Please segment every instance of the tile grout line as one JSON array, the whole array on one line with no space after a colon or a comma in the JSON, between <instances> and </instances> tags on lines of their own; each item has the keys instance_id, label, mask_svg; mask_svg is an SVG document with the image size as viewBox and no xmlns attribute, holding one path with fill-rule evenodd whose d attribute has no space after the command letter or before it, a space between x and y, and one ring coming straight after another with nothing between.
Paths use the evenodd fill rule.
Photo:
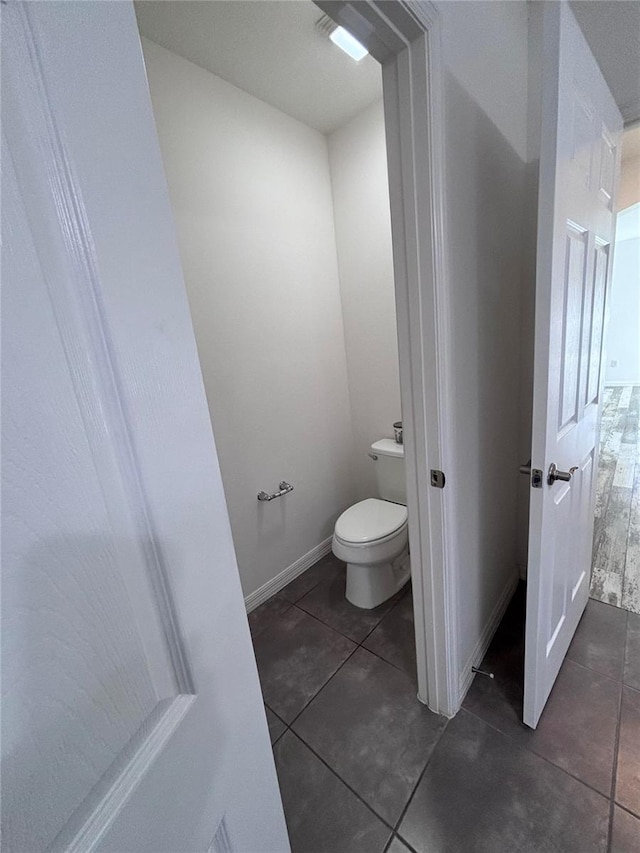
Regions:
<instances>
[{"instance_id":1,"label":"tile grout line","mask_svg":"<svg viewBox=\"0 0 640 853\"><path fill-rule=\"evenodd\" d=\"M499 734L507 738L515 746L524 750L542 760L549 765L590 790L609 802L610 796L597 789L589 783L583 780L564 768L556 764L549 758L535 751L524 744L520 743L511 735L501 730L495 725L468 708L462 707L459 711L464 711L472 716Z\"/></svg>"},{"instance_id":2,"label":"tile grout line","mask_svg":"<svg viewBox=\"0 0 640 853\"><path fill-rule=\"evenodd\" d=\"M352 651L293 719L289 725L281 720L285 728L274 742L273 748L289 730L363 805L391 832L383 850L388 851L395 839L413 851L413 849L398 832L400 826L430 765L440 740L448 727L448 720L434 743L430 754L414 785L397 821L393 826L383 817L324 759L294 730L293 726L305 711L357 651L362 648L380 660L407 676L406 671L364 646L365 642L402 602L403 594L358 643L316 615L307 611L297 602L288 603L355 645ZM620 698L614 748L611 789L608 796L525 744L520 744L515 738L501 730L474 712L467 709L462 709L501 735L506 737L517 747L521 747L583 786L609 801L609 812L606 850L611 850L615 801L615 792L622 710L622 697L624 686L624 660L621 678L616 678L592 668L578 661L568 658L572 663L587 671L596 673L610 682L618 684ZM625 651L628 632L628 612L625 611L627 617L625 621ZM633 817L637 817L632 811L623 806L619 807ZM309 592L316 588L323 581L319 581ZM277 713L269 708L279 720Z\"/></svg>"},{"instance_id":3,"label":"tile grout line","mask_svg":"<svg viewBox=\"0 0 640 853\"><path fill-rule=\"evenodd\" d=\"M356 644L357 648L361 648L403 673L411 677L409 673L371 649L367 648L364 644L375 631L379 628L382 623L399 605L404 594L394 604L369 631L360 642L358 642L346 634L330 625L318 616L305 610L296 604L292 605L317 621L324 626L329 628L351 642Z\"/></svg>"},{"instance_id":4,"label":"tile grout line","mask_svg":"<svg viewBox=\"0 0 640 853\"><path fill-rule=\"evenodd\" d=\"M378 627L383 620L398 606L406 591L401 595L399 595L397 600L389 610L388 610L359 643L334 628L315 615L298 606L297 602L292 602L285 598L289 606L285 612L286 613L293 607L313 619L320 624L326 627L355 645L354 649L351 652L313 696L306 702L304 706L288 724L267 702L262 695L264 705L285 725L285 730L275 739L271 745L272 750L285 733L290 730L299 737L292 727L292 726L337 674L352 656L361 648L410 678L406 672L377 654L364 647L363 644ZM299 601L324 581L321 580L309 590L302 595L298 600ZM252 645L262 632L255 637L252 636ZM274 619L279 619L283 614L278 614Z\"/></svg>"},{"instance_id":5,"label":"tile grout line","mask_svg":"<svg viewBox=\"0 0 640 853\"><path fill-rule=\"evenodd\" d=\"M628 807L614 800L614 805L619 809L639 821L640 821L640 814L635 813Z\"/></svg>"},{"instance_id":6,"label":"tile grout line","mask_svg":"<svg viewBox=\"0 0 640 853\"><path fill-rule=\"evenodd\" d=\"M414 850L398 833L397 829L405 815L409 805L418 786L431 761L434 752L440 739L449 724L447 723L434 743L432 750L423 769L420 774L396 823L392 824L385 818L381 815L339 774L337 770L333 767L311 746L307 742L299 733L291 729L291 733L301 741L309 750L319 760L331 771L333 775L341 781L367 808L371 812L391 831L392 836L389 840L390 845L397 834L404 844L409 846L410 850Z\"/></svg>"},{"instance_id":7,"label":"tile grout line","mask_svg":"<svg viewBox=\"0 0 640 853\"><path fill-rule=\"evenodd\" d=\"M297 605L297 602L301 600L308 594L317 588L327 578L319 578L316 583L303 593L294 601L286 598L287 597L282 594L289 584L269 598L275 597L275 595L279 595L287 601L293 606ZM302 577L309 571L317 566L322 562L327 559L329 555L328 554L322 557L310 566L303 572L295 578L289 583L293 583L301 577ZM268 602L271 599L267 599Z\"/></svg>"},{"instance_id":8,"label":"tile grout line","mask_svg":"<svg viewBox=\"0 0 640 853\"><path fill-rule=\"evenodd\" d=\"M635 615L640 615L640 611L636 611L627 607L621 605L623 604L612 604L612 603L598 598L591 594L591 588L589 594L589 600L615 609L620 611L624 613ZM592 566L592 571L596 567Z\"/></svg>"},{"instance_id":9,"label":"tile grout line","mask_svg":"<svg viewBox=\"0 0 640 853\"><path fill-rule=\"evenodd\" d=\"M329 677L327 680L309 700L288 725L290 729L304 712L353 656L361 648L410 678L405 671L366 648L362 645L379 625L383 620L395 607L399 602L396 603L382 618L363 639L361 642L356 644L355 641L328 625L316 616L305 611L301 608L298 609L324 626L329 628L351 642L355 644L355 647L348 656Z\"/></svg>"},{"instance_id":10,"label":"tile grout line","mask_svg":"<svg viewBox=\"0 0 640 853\"><path fill-rule=\"evenodd\" d=\"M267 705L263 694L263 703L284 723L287 728L291 728L301 715L318 696L353 655L361 648L406 675L406 672L380 656L366 648L362 645L377 628L386 616L390 614L399 603L402 596L399 596L398 600L379 620L359 643L331 626L315 615L305 610L296 603L289 602L290 606L285 612L286 614L293 607L311 618L328 629L354 644L354 648L345 659L311 698L307 701L303 707L289 723L282 719L272 707ZM272 744L272 748L281 737L286 732L282 732ZM278 614L277 618L285 614ZM323 582L321 580L316 586ZM252 646L254 639L252 636ZM261 632L256 639L260 636Z\"/></svg>"},{"instance_id":11,"label":"tile grout line","mask_svg":"<svg viewBox=\"0 0 640 853\"><path fill-rule=\"evenodd\" d=\"M624 670L624 659L623 662L623 669L622 667L623 674L620 678L616 678L590 666L574 659L567 654L564 660L567 660L583 669L600 676L611 682L618 684L623 684ZM626 636L626 627L625 629L625 638Z\"/></svg>"},{"instance_id":12,"label":"tile grout line","mask_svg":"<svg viewBox=\"0 0 640 853\"><path fill-rule=\"evenodd\" d=\"M393 826L383 817L354 790L349 783L345 781L335 768L333 767L314 750L297 731L292 728L294 724L304 711L315 699L332 679L339 670L336 671L304 708L296 717L287 728L324 764L329 768L334 775L366 805L369 810L373 812L383 823L391 829L394 834L397 834L397 830L405 814L419 784L430 763L436 748L440 740L447 728L450 720L448 720L434 742L429 756L413 787L397 821ZM279 740L285 733L284 731L277 740ZM349 658L358 650L356 648ZM348 658L339 669L347 663ZM403 838L403 843L406 843Z\"/></svg>"},{"instance_id":13,"label":"tile grout line","mask_svg":"<svg viewBox=\"0 0 640 853\"><path fill-rule=\"evenodd\" d=\"M383 817L355 791L347 781L342 778L338 771L317 753L293 727L296 722L352 657L361 648L378 659L410 678L406 672L363 645L369 637L390 614L399 606L405 591L392 606L371 629L355 647L349 655L292 720L289 724L282 720L286 727L272 745L272 750L288 731L302 742L330 771L337 778L391 831L391 836L385 846L386 851L396 836L414 853L414 849L397 833L397 829L405 815L410 803L425 772L431 761L434 752L449 723L449 719L436 739L429 756L413 787L397 821L393 826ZM292 605L324 626L329 628L355 644L354 640L326 623L320 617L308 612L294 601Z\"/></svg>"},{"instance_id":14,"label":"tile grout line","mask_svg":"<svg viewBox=\"0 0 640 853\"><path fill-rule=\"evenodd\" d=\"M384 849L386 851L389 845L393 842L394 834L393 826L383 817L368 803L363 798L322 756L317 753L313 747L309 745L299 733L289 726L286 726L285 730L276 739L272 745L272 750L288 731L303 744L350 792L389 830L391 834Z\"/></svg>"},{"instance_id":15,"label":"tile grout line","mask_svg":"<svg viewBox=\"0 0 640 853\"><path fill-rule=\"evenodd\" d=\"M625 626L625 637L621 676L619 682L619 703L615 734L611 782L609 802L609 816L607 838L607 851L611 852L613 841L613 828L616 802L615 798L617 783L617 774L620 742L621 722L624 696L626 664L626 654L629 626L629 611L623 606L625 582L627 570L628 549L632 518L630 511L627 526L626 524L624 563L621 582L620 601L618 608L626 613ZM630 510L633 505L633 497L638 484L637 474L640 464L637 459L634 465L634 475L630 498ZM613 488L613 479L607 491L606 500L602 515L603 523L607 516ZM621 446L628 431L628 419L622 431ZM599 672L592 668L576 661L572 662L592 672ZM635 412L636 422L635 426L636 432L638 427L638 416ZM616 460L616 469L620 454L618 452ZM596 551L594 547L594 564L596 556ZM636 437L635 445L637 449L638 442ZM612 418L611 432L614 426ZM602 601L596 597L595 601ZM601 539L604 530L600 534ZM614 468L614 479L616 471Z\"/></svg>"},{"instance_id":16,"label":"tile grout line","mask_svg":"<svg viewBox=\"0 0 640 853\"><path fill-rule=\"evenodd\" d=\"M622 712L624 697L624 686L621 682L620 687L620 697L614 747L614 757L612 773L608 830L607 843L607 850L610 853L613 841L613 827L615 811L615 798L617 783L617 772Z\"/></svg>"},{"instance_id":17,"label":"tile grout line","mask_svg":"<svg viewBox=\"0 0 640 853\"><path fill-rule=\"evenodd\" d=\"M613 609L617 611L627 612L634 612L627 609L628 608L624 608L619 605L613 604L607 601L603 601L600 599L594 598L590 596L590 598L600 604Z\"/></svg>"},{"instance_id":18,"label":"tile grout line","mask_svg":"<svg viewBox=\"0 0 640 853\"><path fill-rule=\"evenodd\" d=\"M407 677L411 678L412 675L392 662L383 657L378 653L374 651L363 645L359 647L364 651L374 656L379 660L392 667ZM420 702L420 704L430 710L424 703ZM417 688L417 684L413 685Z\"/></svg>"},{"instance_id":19,"label":"tile grout line","mask_svg":"<svg viewBox=\"0 0 640 853\"><path fill-rule=\"evenodd\" d=\"M357 644L345 660L336 669L319 689L305 704L295 717L288 723L278 715L276 711L268 705L261 688L262 697L264 705L272 711L285 726L285 730L279 735L271 745L272 751L278 741L280 741L286 732L290 730L294 735L298 736L292 729L293 724L333 678L337 673L355 653L359 647ZM302 608L297 606L297 602L292 602L283 596L290 606L285 613L294 608L312 618L320 624L328 628L342 637L353 643L354 641L339 632L312 614L309 613ZM322 583L322 578L312 587L303 594L298 600L302 598ZM284 614L278 614L277 619ZM254 638L252 636L252 646L254 642Z\"/></svg>"},{"instance_id":20,"label":"tile grout line","mask_svg":"<svg viewBox=\"0 0 640 853\"><path fill-rule=\"evenodd\" d=\"M412 853L418 853L418 851L401 836L395 831L394 831L390 840L386 848L385 849L384 853L388 853L395 839L397 840Z\"/></svg>"},{"instance_id":21,"label":"tile grout line","mask_svg":"<svg viewBox=\"0 0 640 853\"><path fill-rule=\"evenodd\" d=\"M310 750L341 781L378 817L389 827L389 823L361 798L330 764L320 757L293 728L298 719L357 651L362 648L406 676L407 672L364 646L365 642L380 625L399 605L403 597L402 594L393 605L358 643L314 614L307 611L296 602L290 602L291 606L295 607L321 624L355 644L355 648L293 719L289 725L283 720L285 729L274 742L273 747L288 730L301 740ZM608 796L567 770L525 744L521 744L514 738L487 721L482 717L466 708L461 708L500 734L507 737L517 746L521 747L595 793L610 801L609 840L611 835L612 813L615 803L614 792L622 703L622 698L620 701L614 748L614 761L612 775L612 793ZM430 755L414 786L399 818L392 830L395 836L401 822L429 765L434 752L442 736L448 727L448 722L442 730L434 744ZM575 660L568 658L574 664L587 671L596 673L611 682L619 685L621 697L624 673L624 661L622 678L618 679ZM319 585L323 581L319 581L315 586L301 597L298 602ZM628 612L625 627L625 648L628 622Z\"/></svg>"},{"instance_id":22,"label":"tile grout line","mask_svg":"<svg viewBox=\"0 0 640 853\"><path fill-rule=\"evenodd\" d=\"M302 709L298 712L288 725L291 729L293 725L310 705L314 701L333 679L337 674L357 651L360 646L355 646L355 647L344 660L329 677L327 680L305 704Z\"/></svg>"},{"instance_id":23,"label":"tile grout line","mask_svg":"<svg viewBox=\"0 0 640 853\"><path fill-rule=\"evenodd\" d=\"M434 744L426 763L420 774L394 827L394 833L399 834L398 830L407 812L419 786L431 762L438 745L453 718L447 720L447 721ZM407 843L403 836L399 836L404 843Z\"/></svg>"},{"instance_id":24,"label":"tile grout line","mask_svg":"<svg viewBox=\"0 0 640 853\"><path fill-rule=\"evenodd\" d=\"M362 796L347 782L343 779L333 767L307 743L301 735L291 729L291 734L299 740L343 785L378 819L382 822L389 831L393 834L394 830L393 826L384 818L376 812L374 808L364 800Z\"/></svg>"},{"instance_id":25,"label":"tile grout line","mask_svg":"<svg viewBox=\"0 0 640 853\"><path fill-rule=\"evenodd\" d=\"M362 645L388 616L393 612L400 603L405 594L407 594L406 588L401 595L395 593L398 597L389 610L384 613L376 624L370 629L366 635L357 645ZM348 639L352 642L358 642L345 633L335 628L315 614L305 609L296 602L292 605L295 606L300 610Z\"/></svg>"}]
</instances>

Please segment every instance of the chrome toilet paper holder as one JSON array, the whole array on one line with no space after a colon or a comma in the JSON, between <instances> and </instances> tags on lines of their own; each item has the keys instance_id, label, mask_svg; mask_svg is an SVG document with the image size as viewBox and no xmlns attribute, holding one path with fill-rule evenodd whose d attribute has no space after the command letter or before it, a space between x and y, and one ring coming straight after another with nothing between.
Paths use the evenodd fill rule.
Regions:
<instances>
[{"instance_id":1,"label":"chrome toilet paper holder","mask_svg":"<svg viewBox=\"0 0 640 853\"><path fill-rule=\"evenodd\" d=\"M279 490L270 494L262 490L257 495L257 500L263 502L271 501L292 491L294 487L285 481L281 481L279 485Z\"/></svg>"}]
</instances>

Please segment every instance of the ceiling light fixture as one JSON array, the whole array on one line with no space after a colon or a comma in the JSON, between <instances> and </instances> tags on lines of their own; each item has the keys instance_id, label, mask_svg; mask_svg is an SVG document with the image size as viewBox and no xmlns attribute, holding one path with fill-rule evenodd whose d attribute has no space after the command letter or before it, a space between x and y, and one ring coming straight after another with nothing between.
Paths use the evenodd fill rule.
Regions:
<instances>
[{"instance_id":1,"label":"ceiling light fixture","mask_svg":"<svg viewBox=\"0 0 640 853\"><path fill-rule=\"evenodd\" d=\"M343 27L336 25L334 21L325 14L316 24L315 26L335 44L357 62L368 54L368 50Z\"/></svg>"},{"instance_id":2,"label":"ceiling light fixture","mask_svg":"<svg viewBox=\"0 0 640 853\"><path fill-rule=\"evenodd\" d=\"M368 54L368 50L347 31L339 25L330 36L330 40L357 62L363 58Z\"/></svg>"}]
</instances>

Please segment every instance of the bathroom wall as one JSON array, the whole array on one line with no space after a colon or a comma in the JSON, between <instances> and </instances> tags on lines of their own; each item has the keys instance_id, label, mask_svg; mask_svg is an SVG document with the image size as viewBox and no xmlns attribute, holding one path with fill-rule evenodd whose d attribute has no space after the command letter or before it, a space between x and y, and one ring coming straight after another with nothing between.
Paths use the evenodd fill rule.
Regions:
<instances>
[{"instance_id":1,"label":"bathroom wall","mask_svg":"<svg viewBox=\"0 0 640 853\"><path fill-rule=\"evenodd\" d=\"M226 494L244 594L249 595L331 535L336 516L354 500L353 441L326 137L150 41L142 40L156 122L176 222L185 277ZM295 486L293 494L268 504L256 501L258 490L274 491L283 478Z\"/></svg>"},{"instance_id":2,"label":"bathroom wall","mask_svg":"<svg viewBox=\"0 0 640 853\"><path fill-rule=\"evenodd\" d=\"M640 202L618 213L617 221L609 309L609 319L607 331L605 383L610 384L640 384Z\"/></svg>"},{"instance_id":3,"label":"bathroom wall","mask_svg":"<svg viewBox=\"0 0 640 853\"><path fill-rule=\"evenodd\" d=\"M516 551L518 468L520 457L521 299L527 277L525 241L527 134L527 3L500 2L440 2L445 73L446 190L455 385L452 389L457 465L447 476L461 522L458 540L458 651L463 680L469 672L502 598L516 580Z\"/></svg>"},{"instance_id":4,"label":"bathroom wall","mask_svg":"<svg viewBox=\"0 0 640 853\"><path fill-rule=\"evenodd\" d=\"M617 210L624 210L640 201L640 125L631 129L626 130L623 136L621 169L617 203Z\"/></svg>"},{"instance_id":5,"label":"bathroom wall","mask_svg":"<svg viewBox=\"0 0 640 853\"><path fill-rule=\"evenodd\" d=\"M329 148L340 281L352 418L355 441L354 461L358 500L376 494L374 465L367 454L372 443L382 437L393 437L393 423L401 419L397 340L386 148L383 105L381 101L368 108L330 135Z\"/></svg>"}]
</instances>

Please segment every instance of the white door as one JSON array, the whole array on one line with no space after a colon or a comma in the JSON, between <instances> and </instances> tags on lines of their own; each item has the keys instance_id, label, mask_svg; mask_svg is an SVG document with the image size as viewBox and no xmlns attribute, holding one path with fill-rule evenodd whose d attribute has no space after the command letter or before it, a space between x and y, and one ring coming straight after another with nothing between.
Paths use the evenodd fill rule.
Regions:
<instances>
[{"instance_id":1,"label":"white door","mask_svg":"<svg viewBox=\"0 0 640 853\"><path fill-rule=\"evenodd\" d=\"M132 4L71 2L9 3L2 6L3 323L2 754L2 840L5 853L35 853L46 850L195 853L280 853L289 849L256 671L150 105Z\"/></svg>"},{"instance_id":2,"label":"white door","mask_svg":"<svg viewBox=\"0 0 640 853\"><path fill-rule=\"evenodd\" d=\"M536 727L588 598L589 590L598 441L604 314L614 228L613 204L617 182L622 124L620 114L567 3L544 3L543 34L543 81L539 197L535 332L534 399L527 608L524 702L524 723ZM549 478L550 465L557 466L561 479Z\"/></svg>"}]
</instances>

